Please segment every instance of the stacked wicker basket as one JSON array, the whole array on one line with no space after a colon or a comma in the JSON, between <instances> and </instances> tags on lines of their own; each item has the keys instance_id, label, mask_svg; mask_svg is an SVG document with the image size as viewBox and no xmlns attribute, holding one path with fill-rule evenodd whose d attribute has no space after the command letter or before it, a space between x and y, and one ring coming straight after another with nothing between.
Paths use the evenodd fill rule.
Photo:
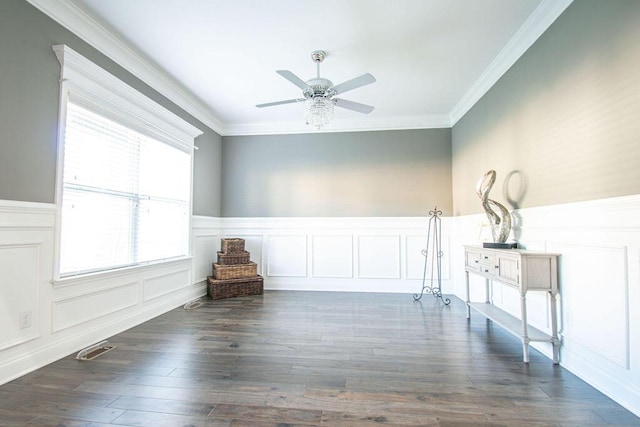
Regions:
<instances>
[{"instance_id":1,"label":"stacked wicker basket","mask_svg":"<svg viewBox=\"0 0 640 427\"><path fill-rule=\"evenodd\" d=\"M250 261L250 253L245 250L245 243L244 239L236 238L223 238L221 241L221 251L217 252L218 258L217 263L213 263L213 276L208 277L208 295L213 299L219 299L243 296L255 295L259 295L263 293L263 277L257 274L257 264Z\"/></svg>"}]
</instances>

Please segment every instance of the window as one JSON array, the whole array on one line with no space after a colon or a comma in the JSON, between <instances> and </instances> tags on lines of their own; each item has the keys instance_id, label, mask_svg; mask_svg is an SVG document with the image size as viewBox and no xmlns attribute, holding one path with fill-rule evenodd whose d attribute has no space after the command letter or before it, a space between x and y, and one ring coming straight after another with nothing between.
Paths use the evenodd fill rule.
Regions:
<instances>
[{"instance_id":1,"label":"window","mask_svg":"<svg viewBox=\"0 0 640 427\"><path fill-rule=\"evenodd\" d=\"M137 265L189 255L193 138L198 134L197 130L65 46L55 46L55 50L62 64L61 123L58 182L59 224L59 259L56 278ZM91 72L79 73L80 69Z\"/></svg>"}]
</instances>

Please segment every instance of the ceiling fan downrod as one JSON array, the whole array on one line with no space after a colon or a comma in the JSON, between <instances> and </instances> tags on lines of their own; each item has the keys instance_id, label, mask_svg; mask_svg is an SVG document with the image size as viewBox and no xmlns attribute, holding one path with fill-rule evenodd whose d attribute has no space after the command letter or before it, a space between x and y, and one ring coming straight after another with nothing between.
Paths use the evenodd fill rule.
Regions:
<instances>
[{"instance_id":1,"label":"ceiling fan downrod","mask_svg":"<svg viewBox=\"0 0 640 427\"><path fill-rule=\"evenodd\" d=\"M320 78L320 63L325 59L326 55L327 55L325 51L321 50L316 50L311 53L311 57L314 62L316 63L317 69L317 78Z\"/></svg>"}]
</instances>

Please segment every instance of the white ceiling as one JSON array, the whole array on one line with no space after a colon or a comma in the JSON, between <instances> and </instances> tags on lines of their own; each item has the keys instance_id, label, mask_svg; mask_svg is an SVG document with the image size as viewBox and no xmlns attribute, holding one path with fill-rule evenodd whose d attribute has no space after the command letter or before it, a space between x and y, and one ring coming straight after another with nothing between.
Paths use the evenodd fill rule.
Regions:
<instances>
[{"instance_id":1,"label":"white ceiling","mask_svg":"<svg viewBox=\"0 0 640 427\"><path fill-rule=\"evenodd\" d=\"M254 104L301 97L301 90L274 72L279 69L289 70L304 80L315 76L315 66L310 57L311 50L323 49L329 54L321 66L321 75L337 84L367 72L374 75L378 82L340 95L346 99L376 106L369 116L336 107L335 118L323 131L365 130L444 127L453 125L558 16L572 0L108 0L67 0L68 6L82 12L83 20L93 24L80 32L94 31L102 35L84 35L85 39L99 40L99 45L119 44L126 47L135 73L221 134L282 133L312 131L304 123L300 103L257 109ZM170 93L183 94L175 99Z\"/></svg>"}]
</instances>

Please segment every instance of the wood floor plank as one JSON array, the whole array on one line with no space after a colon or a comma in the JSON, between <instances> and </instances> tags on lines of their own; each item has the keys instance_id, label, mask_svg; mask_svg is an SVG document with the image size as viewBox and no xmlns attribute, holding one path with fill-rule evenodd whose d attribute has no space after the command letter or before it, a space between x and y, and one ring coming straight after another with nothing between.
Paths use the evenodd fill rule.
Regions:
<instances>
[{"instance_id":1,"label":"wood floor plank","mask_svg":"<svg viewBox=\"0 0 640 427\"><path fill-rule=\"evenodd\" d=\"M217 404L209 416L216 418L227 418L235 420L240 420L275 423L280 425L284 424L291 425L319 425L322 417L322 410L306 410L283 408L240 405Z\"/></svg>"},{"instance_id":2,"label":"wood floor plank","mask_svg":"<svg viewBox=\"0 0 640 427\"><path fill-rule=\"evenodd\" d=\"M90 362L79 362L71 355L0 387L0 426L154 426L363 426L400 425L477 426L592 426L615 425L640 426L640 419L533 349L530 364L521 363L521 342L483 318L466 319L465 303L455 298L448 308L429 298L417 304L410 295L277 291L266 291L264 295L206 302L195 310L176 309L108 339L115 349Z\"/></svg>"},{"instance_id":3,"label":"wood floor plank","mask_svg":"<svg viewBox=\"0 0 640 427\"><path fill-rule=\"evenodd\" d=\"M110 424L80 420L49 415L42 415L38 416L25 425L31 426L50 427L100 427L111 426L114 424ZM124 426L121 425L121 427L127 427L126 425Z\"/></svg>"},{"instance_id":4,"label":"wood floor plank","mask_svg":"<svg viewBox=\"0 0 640 427\"><path fill-rule=\"evenodd\" d=\"M4 409L0 409L0 421L2 422L1 426L6 427L21 426L25 425L36 417L37 415L33 414L29 414L18 412L14 410Z\"/></svg>"},{"instance_id":5,"label":"wood floor plank","mask_svg":"<svg viewBox=\"0 0 640 427\"><path fill-rule=\"evenodd\" d=\"M150 427L174 427L178 426L201 427L231 427L231 420L219 419L202 416L194 416L153 412L127 410L113 423L117 425Z\"/></svg>"},{"instance_id":6,"label":"wood floor plank","mask_svg":"<svg viewBox=\"0 0 640 427\"><path fill-rule=\"evenodd\" d=\"M126 410L131 410L171 414L197 416L206 416L212 411L215 405L198 402L193 402L171 399L161 399L142 397L121 396L113 402L108 405L109 408L116 408Z\"/></svg>"},{"instance_id":7,"label":"wood floor plank","mask_svg":"<svg viewBox=\"0 0 640 427\"><path fill-rule=\"evenodd\" d=\"M65 401L58 402L46 401L33 401L33 402L21 405L15 409L16 412L27 414L45 414L48 416L81 420L86 422L109 423L113 421L125 411L116 408L96 407L72 403Z\"/></svg>"}]
</instances>

